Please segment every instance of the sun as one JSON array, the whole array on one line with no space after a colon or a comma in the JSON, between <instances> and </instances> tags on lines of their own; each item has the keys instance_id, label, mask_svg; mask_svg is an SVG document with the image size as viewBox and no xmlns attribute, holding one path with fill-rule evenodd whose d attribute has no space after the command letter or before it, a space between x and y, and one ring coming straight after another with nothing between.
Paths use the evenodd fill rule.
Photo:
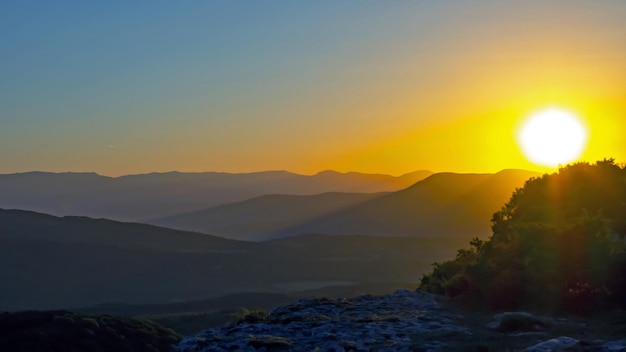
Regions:
<instances>
[{"instance_id":1,"label":"sun","mask_svg":"<svg viewBox=\"0 0 626 352\"><path fill-rule=\"evenodd\" d=\"M517 138L517 142L526 158L532 162L539 165L551 167L555 167L561 164L565 164L578 159L586 149L588 137L587 129L584 123L574 114L566 110L555 108L549 108L535 113L531 115L523 122L518 131Z\"/></svg>"}]
</instances>

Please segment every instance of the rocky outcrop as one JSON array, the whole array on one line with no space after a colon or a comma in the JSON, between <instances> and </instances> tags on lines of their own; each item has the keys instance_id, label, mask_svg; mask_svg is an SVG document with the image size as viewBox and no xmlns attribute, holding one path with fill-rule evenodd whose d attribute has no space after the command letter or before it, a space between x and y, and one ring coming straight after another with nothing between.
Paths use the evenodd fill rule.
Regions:
<instances>
[{"instance_id":1,"label":"rocky outcrop","mask_svg":"<svg viewBox=\"0 0 626 352\"><path fill-rule=\"evenodd\" d=\"M394 294L376 297L367 295L349 299L303 299L291 305L277 308L270 312L265 321L253 324L243 323L227 328L208 330L196 336L186 338L178 345L178 351L184 352L199 351L228 351L237 350L252 351L257 350L322 351L410 351L417 347L436 350L448 347L447 340L469 340L472 335L462 323L463 317L442 308L440 297L422 292L399 291Z\"/></svg>"},{"instance_id":2,"label":"rocky outcrop","mask_svg":"<svg viewBox=\"0 0 626 352\"><path fill-rule=\"evenodd\" d=\"M524 312L508 312L496 315L490 324L476 322L476 317L467 318L453 309L449 308L442 297L418 291L414 292L403 290L389 295L379 296L366 295L347 299L302 299L290 305L276 308L266 315L245 319L233 326L207 330L195 336L185 338L175 349L179 352L257 351L480 351L525 350L534 352L559 350L578 351L626 351L626 342L592 338L585 324L537 316ZM571 333L573 337L561 335L564 332Z\"/></svg>"}]
</instances>

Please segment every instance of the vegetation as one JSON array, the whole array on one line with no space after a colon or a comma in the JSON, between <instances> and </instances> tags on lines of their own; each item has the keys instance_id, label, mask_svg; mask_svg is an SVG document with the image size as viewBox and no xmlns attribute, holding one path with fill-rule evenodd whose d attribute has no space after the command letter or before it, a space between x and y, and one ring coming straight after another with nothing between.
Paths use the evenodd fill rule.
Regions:
<instances>
[{"instance_id":1,"label":"vegetation","mask_svg":"<svg viewBox=\"0 0 626 352\"><path fill-rule=\"evenodd\" d=\"M182 336L170 329L163 328L152 321L118 317L109 315L95 316L82 315L65 311L29 311L25 312L5 313L0 314L0 351L27 352L36 352L40 351L53 352L57 351L62 352L84 351L105 352L143 351L148 352L171 351L172 347L181 340Z\"/></svg>"},{"instance_id":2,"label":"vegetation","mask_svg":"<svg viewBox=\"0 0 626 352\"><path fill-rule=\"evenodd\" d=\"M435 264L432 272L421 279L421 289L442 294L491 309L536 309L560 312L583 313L609 307L626 307L626 187L626 167L615 164L613 159L605 159L594 164L580 163L569 165L552 174L529 179L522 188L515 191L509 201L492 218L492 235L488 240L472 239L469 249L459 249L455 259Z\"/></svg>"},{"instance_id":3,"label":"vegetation","mask_svg":"<svg viewBox=\"0 0 626 352\"><path fill-rule=\"evenodd\" d=\"M140 319L146 319L154 322L164 327L171 329L184 336L191 336L207 329L221 327L233 324L237 322L240 316L238 310L219 310L221 311L178 313L174 314L158 315L144 316Z\"/></svg>"},{"instance_id":4,"label":"vegetation","mask_svg":"<svg viewBox=\"0 0 626 352\"><path fill-rule=\"evenodd\" d=\"M251 311L245 308L243 308L239 311L239 315L237 323L248 323L252 324L261 322L265 322L268 318L268 312L261 310L253 310Z\"/></svg>"}]
</instances>

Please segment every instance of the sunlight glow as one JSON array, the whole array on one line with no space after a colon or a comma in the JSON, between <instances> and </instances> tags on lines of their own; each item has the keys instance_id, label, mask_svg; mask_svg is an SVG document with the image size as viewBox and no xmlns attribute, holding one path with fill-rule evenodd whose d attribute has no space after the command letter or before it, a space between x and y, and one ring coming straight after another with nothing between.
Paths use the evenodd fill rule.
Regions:
<instances>
[{"instance_id":1,"label":"sunlight glow","mask_svg":"<svg viewBox=\"0 0 626 352\"><path fill-rule=\"evenodd\" d=\"M588 135L586 126L573 113L557 108L551 108L534 113L526 119L518 131L517 141L523 153L530 161L539 165L553 167L573 161L579 158L586 149Z\"/></svg>"}]
</instances>

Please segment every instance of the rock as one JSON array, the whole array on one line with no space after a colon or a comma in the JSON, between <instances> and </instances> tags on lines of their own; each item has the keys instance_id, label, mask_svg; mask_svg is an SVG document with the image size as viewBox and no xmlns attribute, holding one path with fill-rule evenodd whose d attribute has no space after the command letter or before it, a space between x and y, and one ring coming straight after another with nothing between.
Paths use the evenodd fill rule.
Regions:
<instances>
[{"instance_id":1,"label":"rock","mask_svg":"<svg viewBox=\"0 0 626 352\"><path fill-rule=\"evenodd\" d=\"M581 324L573 320L550 319L525 312L508 312L497 314L487 328L482 322L483 315L465 317L445 305L442 297L421 292L398 291L389 295L375 296L369 295L339 299L302 299L292 304L276 308L260 319L244 319L234 326L206 330L195 336L185 338L175 349L179 352L249 351L335 351L356 352L379 351L499 351L504 350L517 351L525 349L532 352L569 350L578 351L626 351L626 339L608 342L603 326ZM482 320L477 324L478 317ZM595 328L595 333L589 328Z\"/></svg>"},{"instance_id":2,"label":"rock","mask_svg":"<svg viewBox=\"0 0 626 352\"><path fill-rule=\"evenodd\" d=\"M552 322L546 318L536 316L527 312L503 312L505 313L498 314L494 316L494 321L487 324L487 328L505 333L535 331L540 331L551 326Z\"/></svg>"},{"instance_id":3,"label":"rock","mask_svg":"<svg viewBox=\"0 0 626 352\"><path fill-rule=\"evenodd\" d=\"M573 338L565 336L559 337L542 342L527 348L526 349L527 352L540 352L557 351L570 349L579 345L579 341Z\"/></svg>"},{"instance_id":4,"label":"rock","mask_svg":"<svg viewBox=\"0 0 626 352\"><path fill-rule=\"evenodd\" d=\"M613 352L622 351L626 351L626 340L619 340L617 341L613 341L605 343L602 346L602 351Z\"/></svg>"},{"instance_id":5,"label":"rock","mask_svg":"<svg viewBox=\"0 0 626 352\"><path fill-rule=\"evenodd\" d=\"M248 337L248 344L253 347L258 349L263 347L267 349L276 351L281 350L289 350L294 344L288 339L282 337L269 335L255 336L253 335Z\"/></svg>"},{"instance_id":6,"label":"rock","mask_svg":"<svg viewBox=\"0 0 626 352\"><path fill-rule=\"evenodd\" d=\"M526 332L521 332L509 334L508 336L516 338L534 338L538 337L542 338L548 336L548 333L541 331L524 331Z\"/></svg>"},{"instance_id":7,"label":"rock","mask_svg":"<svg viewBox=\"0 0 626 352\"><path fill-rule=\"evenodd\" d=\"M415 346L430 346L428 350L440 350L451 349L446 340L470 340L472 336L463 324L463 316L446 311L440 303L442 298L427 293L402 290L390 295L378 296L367 295L346 299L302 299L292 304L274 309L261 321L243 321L235 326L207 330L195 336L186 338L178 345L176 352L197 352L239 350L245 351L266 350L313 351L317 348L321 351L370 351L374 350L403 351L414 350Z\"/></svg>"}]
</instances>

